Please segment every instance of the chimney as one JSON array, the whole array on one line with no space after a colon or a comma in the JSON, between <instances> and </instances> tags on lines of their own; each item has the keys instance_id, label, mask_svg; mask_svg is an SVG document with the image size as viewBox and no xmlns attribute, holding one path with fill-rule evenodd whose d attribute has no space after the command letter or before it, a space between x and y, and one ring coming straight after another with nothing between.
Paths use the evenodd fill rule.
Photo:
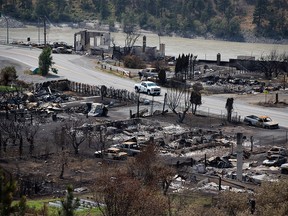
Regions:
<instances>
[{"instance_id":1,"label":"chimney","mask_svg":"<svg viewBox=\"0 0 288 216\"><path fill-rule=\"evenodd\" d=\"M243 159L243 151L242 146L243 134L241 133L237 133L237 151L236 149L237 157L237 179L238 181L242 181L242 175Z\"/></svg>"},{"instance_id":2,"label":"chimney","mask_svg":"<svg viewBox=\"0 0 288 216\"><path fill-rule=\"evenodd\" d=\"M143 53L145 53L146 49L146 36L144 34L143 39Z\"/></svg>"}]
</instances>

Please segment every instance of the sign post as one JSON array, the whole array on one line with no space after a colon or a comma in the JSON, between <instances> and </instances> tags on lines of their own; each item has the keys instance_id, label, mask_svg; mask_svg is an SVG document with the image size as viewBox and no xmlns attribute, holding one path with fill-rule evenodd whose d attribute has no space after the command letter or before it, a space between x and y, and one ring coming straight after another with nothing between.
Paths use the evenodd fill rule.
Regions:
<instances>
[{"instance_id":1,"label":"sign post","mask_svg":"<svg viewBox=\"0 0 288 216\"><path fill-rule=\"evenodd\" d=\"M267 94L270 92L268 90L264 90L263 92L265 96L265 103L267 103Z\"/></svg>"}]
</instances>

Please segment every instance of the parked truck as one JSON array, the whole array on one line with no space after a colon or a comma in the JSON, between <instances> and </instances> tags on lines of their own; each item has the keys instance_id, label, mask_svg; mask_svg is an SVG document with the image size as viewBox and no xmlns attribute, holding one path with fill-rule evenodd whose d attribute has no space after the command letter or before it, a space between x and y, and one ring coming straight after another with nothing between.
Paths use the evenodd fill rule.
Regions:
<instances>
[{"instance_id":1,"label":"parked truck","mask_svg":"<svg viewBox=\"0 0 288 216\"><path fill-rule=\"evenodd\" d=\"M140 83L135 84L134 89L135 87L135 91L141 93L139 92L146 93L149 95L151 94L152 95L160 95L161 91L161 88L155 83L151 81L143 81Z\"/></svg>"},{"instance_id":2,"label":"parked truck","mask_svg":"<svg viewBox=\"0 0 288 216\"><path fill-rule=\"evenodd\" d=\"M279 128L279 126L278 122L273 121L270 117L266 116L262 116L250 115L244 118L244 122L250 125L251 125L264 128L272 129Z\"/></svg>"}]
</instances>

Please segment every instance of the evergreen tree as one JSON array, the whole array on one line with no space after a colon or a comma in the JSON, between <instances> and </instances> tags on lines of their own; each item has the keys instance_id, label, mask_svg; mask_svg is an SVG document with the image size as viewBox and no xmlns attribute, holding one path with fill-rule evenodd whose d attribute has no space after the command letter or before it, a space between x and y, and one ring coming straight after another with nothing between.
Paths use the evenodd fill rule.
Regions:
<instances>
[{"instance_id":1,"label":"evergreen tree","mask_svg":"<svg viewBox=\"0 0 288 216\"><path fill-rule=\"evenodd\" d=\"M53 68L52 67L53 63L54 64L52 55L51 54L51 48L49 47L45 47L39 57L39 69L40 73L42 76L46 76L51 68L52 70L52 72L57 73L57 69Z\"/></svg>"},{"instance_id":2,"label":"evergreen tree","mask_svg":"<svg viewBox=\"0 0 288 216\"><path fill-rule=\"evenodd\" d=\"M175 74L179 73L180 71L181 73L181 64L180 53L177 59L176 58L175 69Z\"/></svg>"},{"instance_id":3,"label":"evergreen tree","mask_svg":"<svg viewBox=\"0 0 288 216\"><path fill-rule=\"evenodd\" d=\"M13 181L12 176L10 176L10 179L7 179L7 176L3 173L1 169L0 170L0 215L3 216L10 216L10 215L13 211L13 209L11 205L13 200L13 194L15 193L16 189L16 181Z\"/></svg>"},{"instance_id":4,"label":"evergreen tree","mask_svg":"<svg viewBox=\"0 0 288 216\"><path fill-rule=\"evenodd\" d=\"M277 39L282 38L286 39L288 36L288 19L287 12L288 0L249 0L243 1L221 0L198 0L188 1L178 0L174 1L160 0L143 0L139 1L131 0L50 0L52 1L40 0L35 1L29 0L10 0L0 1L3 14L17 18L26 21L32 21L36 22L40 17L46 17L53 22L80 21L84 20L88 17L92 19L98 19L103 23L109 24L112 31L115 21L121 23L123 28L133 25L151 31L156 31L162 34L168 34L175 33L181 36L188 37L196 35L206 36L207 33L212 34L217 37L225 39L242 39L241 30L235 32L235 20L239 20L239 27L246 25L241 25L249 13L245 13L247 7L251 7L255 6L255 10L253 14L253 22L255 25L256 33L260 36L269 36Z\"/></svg>"},{"instance_id":5,"label":"evergreen tree","mask_svg":"<svg viewBox=\"0 0 288 216\"><path fill-rule=\"evenodd\" d=\"M257 25L256 26L258 30L262 28L264 24L265 18L267 14L268 6L268 0L257 0L255 8L253 15L253 23Z\"/></svg>"},{"instance_id":6,"label":"evergreen tree","mask_svg":"<svg viewBox=\"0 0 288 216\"><path fill-rule=\"evenodd\" d=\"M27 200L25 196L22 196L17 206L18 215L21 216L25 216L26 211L27 207L26 202Z\"/></svg>"},{"instance_id":7,"label":"evergreen tree","mask_svg":"<svg viewBox=\"0 0 288 216\"><path fill-rule=\"evenodd\" d=\"M158 74L158 77L161 84L164 84L166 81L166 73L165 69L161 69Z\"/></svg>"},{"instance_id":8,"label":"evergreen tree","mask_svg":"<svg viewBox=\"0 0 288 216\"><path fill-rule=\"evenodd\" d=\"M109 3L108 5L107 0L101 0L99 6L99 11L101 20L107 20L109 18L110 14Z\"/></svg>"},{"instance_id":9,"label":"evergreen tree","mask_svg":"<svg viewBox=\"0 0 288 216\"><path fill-rule=\"evenodd\" d=\"M50 12L49 3L48 5L46 0L38 0L37 2L36 0L35 10L34 12L37 17L41 17L48 16Z\"/></svg>"},{"instance_id":10,"label":"evergreen tree","mask_svg":"<svg viewBox=\"0 0 288 216\"><path fill-rule=\"evenodd\" d=\"M75 211L80 205L79 199L74 199L73 190L72 186L68 186L67 188L67 192L66 196L64 200L61 200L62 206L62 207L59 213L60 216L74 216L74 213Z\"/></svg>"}]
</instances>

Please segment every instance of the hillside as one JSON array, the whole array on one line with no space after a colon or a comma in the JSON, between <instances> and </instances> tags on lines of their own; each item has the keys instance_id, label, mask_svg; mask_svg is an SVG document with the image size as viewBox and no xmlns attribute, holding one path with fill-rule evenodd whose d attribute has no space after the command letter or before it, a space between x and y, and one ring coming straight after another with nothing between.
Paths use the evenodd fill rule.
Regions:
<instances>
[{"instance_id":1,"label":"hillside","mask_svg":"<svg viewBox=\"0 0 288 216\"><path fill-rule=\"evenodd\" d=\"M251 36L261 37L278 40L288 39L288 2L285 0L210 0L185 1L179 0L172 1L160 0L96 0L53 0L49 1L43 0L1 0L0 7L3 14L21 21L35 23L44 18L54 23L73 22L80 22L86 20L97 20L100 24L104 24L109 26L110 31L117 31L116 23L121 23L121 27L125 32L134 31L138 28L155 32L161 35L176 35L190 38L199 36L209 38L214 38L235 41L246 41L247 34Z\"/></svg>"}]
</instances>

